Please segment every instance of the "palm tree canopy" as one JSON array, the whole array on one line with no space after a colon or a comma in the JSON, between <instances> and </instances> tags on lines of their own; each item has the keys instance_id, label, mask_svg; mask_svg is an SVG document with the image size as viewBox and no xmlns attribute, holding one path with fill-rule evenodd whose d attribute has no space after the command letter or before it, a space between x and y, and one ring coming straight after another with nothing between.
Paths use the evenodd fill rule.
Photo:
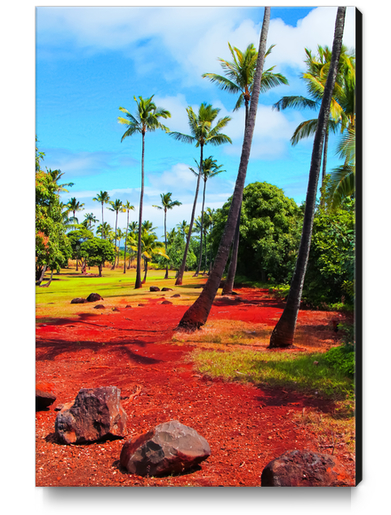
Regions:
<instances>
[{"instance_id":1,"label":"palm tree canopy","mask_svg":"<svg viewBox=\"0 0 391 515\"><path fill-rule=\"evenodd\" d=\"M165 194L160 194L162 206L156 205L151 206L159 209L163 209L166 211L173 208L173 207L182 205L182 203L176 200L175 201L171 200L172 192L169 192Z\"/></svg>"},{"instance_id":2,"label":"palm tree canopy","mask_svg":"<svg viewBox=\"0 0 391 515\"><path fill-rule=\"evenodd\" d=\"M95 201L97 201L103 204L104 203L108 203L110 199L110 197L107 191L102 192L101 190L93 199Z\"/></svg>"},{"instance_id":3,"label":"palm tree canopy","mask_svg":"<svg viewBox=\"0 0 391 515\"><path fill-rule=\"evenodd\" d=\"M206 73L201 76L204 78L208 78L219 86L223 90L235 94L239 93L239 97L234 108L234 111L239 109L244 103L250 101L253 88L253 82L258 54L254 44L250 44L244 52L228 44L233 60L229 61L219 58L220 63L224 71L224 75L212 73ZM288 80L283 75L273 72L274 66L263 72L260 91L265 92L272 88L282 84L289 85ZM275 45L271 45L264 56L267 57L271 52Z\"/></svg>"},{"instance_id":4,"label":"palm tree canopy","mask_svg":"<svg viewBox=\"0 0 391 515\"><path fill-rule=\"evenodd\" d=\"M191 135L188 135L177 132L169 132L169 134L177 140L188 143L195 143L196 147L203 146L209 143L213 145L219 145L227 142L232 143L232 140L226 135L220 132L228 123L231 119L229 116L225 117L218 120L212 129L212 125L221 109L217 108L213 108L212 105L204 102L200 105L198 116L190 106L186 109L188 115L188 119Z\"/></svg>"},{"instance_id":5,"label":"palm tree canopy","mask_svg":"<svg viewBox=\"0 0 391 515\"><path fill-rule=\"evenodd\" d=\"M125 212L125 209L121 200L117 199L115 201L111 201L109 202L112 207L107 208L112 211L117 213L120 212Z\"/></svg>"},{"instance_id":6,"label":"palm tree canopy","mask_svg":"<svg viewBox=\"0 0 391 515\"><path fill-rule=\"evenodd\" d=\"M129 126L121 138L121 142L127 137L137 133L145 134L148 131L154 131L157 129L161 129L168 133L169 131L168 127L164 126L159 120L161 118L170 118L171 116L170 112L161 108L157 108L155 104L152 100L154 95L147 99L143 99L140 95L137 100L134 96L137 106L137 111L135 117L126 109L122 107L118 108L126 115L126 118L119 116L117 122Z\"/></svg>"}]
</instances>

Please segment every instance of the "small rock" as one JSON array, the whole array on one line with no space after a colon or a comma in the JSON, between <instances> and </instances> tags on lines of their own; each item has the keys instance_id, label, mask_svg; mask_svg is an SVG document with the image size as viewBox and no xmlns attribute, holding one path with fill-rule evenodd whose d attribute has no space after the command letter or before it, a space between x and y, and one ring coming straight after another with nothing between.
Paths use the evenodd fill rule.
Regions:
<instances>
[{"instance_id":1,"label":"small rock","mask_svg":"<svg viewBox=\"0 0 391 515\"><path fill-rule=\"evenodd\" d=\"M94 309L105 309L105 306L102 304L98 304L94 306Z\"/></svg>"},{"instance_id":2,"label":"small rock","mask_svg":"<svg viewBox=\"0 0 391 515\"><path fill-rule=\"evenodd\" d=\"M87 302L88 301L84 298L75 298L71 300L71 304L78 304Z\"/></svg>"},{"instance_id":3,"label":"small rock","mask_svg":"<svg viewBox=\"0 0 391 515\"><path fill-rule=\"evenodd\" d=\"M155 292L160 291L160 288L156 286L151 286L150 289L151 292Z\"/></svg>"},{"instance_id":4,"label":"small rock","mask_svg":"<svg viewBox=\"0 0 391 515\"><path fill-rule=\"evenodd\" d=\"M168 291L173 291L173 289L172 288L164 287L160 290L165 292Z\"/></svg>"},{"instance_id":5,"label":"small rock","mask_svg":"<svg viewBox=\"0 0 391 515\"><path fill-rule=\"evenodd\" d=\"M172 305L172 302L167 300L165 300L161 302L161 304L165 304Z\"/></svg>"},{"instance_id":6,"label":"small rock","mask_svg":"<svg viewBox=\"0 0 391 515\"><path fill-rule=\"evenodd\" d=\"M174 420L159 425L150 431L135 437L125 443L122 449L120 457L120 465L125 468L128 472L142 476L161 476L176 473L181 473L194 467L210 456L211 452L208 442L193 429Z\"/></svg>"},{"instance_id":7,"label":"small rock","mask_svg":"<svg viewBox=\"0 0 391 515\"><path fill-rule=\"evenodd\" d=\"M177 298L181 296L181 295L177 293L177 294L172 295L171 298Z\"/></svg>"},{"instance_id":8,"label":"small rock","mask_svg":"<svg viewBox=\"0 0 391 515\"><path fill-rule=\"evenodd\" d=\"M125 436L127 432L126 428L127 416L121 405L120 398L120 390L114 386L89 389L83 388L78 393L73 404L67 403L57 416L55 422L55 431L57 439L62 443L68 444L75 443L85 443L99 440L106 437L117 437L121 438Z\"/></svg>"},{"instance_id":9,"label":"small rock","mask_svg":"<svg viewBox=\"0 0 391 515\"><path fill-rule=\"evenodd\" d=\"M95 302L100 300L104 300L99 294L95 293L91 293L87 298L87 302Z\"/></svg>"},{"instance_id":10,"label":"small rock","mask_svg":"<svg viewBox=\"0 0 391 515\"><path fill-rule=\"evenodd\" d=\"M343 468L335 457L310 451L293 450L295 451L288 451L272 461L263 469L261 477L261 486L314 486L318 487L331 486L347 486L347 477Z\"/></svg>"},{"instance_id":11,"label":"small rock","mask_svg":"<svg viewBox=\"0 0 391 515\"><path fill-rule=\"evenodd\" d=\"M120 310L116 307L112 307L112 311L115 312L120 312Z\"/></svg>"},{"instance_id":12,"label":"small rock","mask_svg":"<svg viewBox=\"0 0 391 515\"><path fill-rule=\"evenodd\" d=\"M49 406L53 404L56 399L56 396L53 391L52 385L45 383L41 383L36 385L36 411L46 410Z\"/></svg>"},{"instance_id":13,"label":"small rock","mask_svg":"<svg viewBox=\"0 0 391 515\"><path fill-rule=\"evenodd\" d=\"M127 309L128 308L132 308L132 306L130 305L126 305L125 308Z\"/></svg>"}]
</instances>

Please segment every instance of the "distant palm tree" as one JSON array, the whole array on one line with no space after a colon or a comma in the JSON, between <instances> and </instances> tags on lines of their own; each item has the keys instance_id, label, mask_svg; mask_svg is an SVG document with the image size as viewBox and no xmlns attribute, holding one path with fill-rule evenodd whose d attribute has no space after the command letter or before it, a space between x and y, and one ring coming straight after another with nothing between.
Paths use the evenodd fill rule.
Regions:
<instances>
[{"instance_id":1,"label":"distant palm tree","mask_svg":"<svg viewBox=\"0 0 391 515\"><path fill-rule=\"evenodd\" d=\"M195 209L198 195L200 180L202 174L203 152L204 145L210 144L216 146L225 143L232 143L231 139L226 135L220 132L228 123L232 119L229 117L225 117L218 120L212 129L212 125L220 111L218 108L213 108L211 104L202 103L196 115L190 105L186 110L188 115L188 119L191 135L188 135L177 132L169 132L177 140L189 143L195 143L196 147L200 147L200 161L201 167L199 171L193 207L183 260L177 275L176 285L182 284L193 224L194 223Z\"/></svg>"},{"instance_id":2,"label":"distant palm tree","mask_svg":"<svg viewBox=\"0 0 391 515\"><path fill-rule=\"evenodd\" d=\"M107 222L103 222L105 223L99 225L96 231L97 233L101 235L101 239L107 239L110 241L112 238L113 233L112 228Z\"/></svg>"},{"instance_id":3,"label":"distant palm tree","mask_svg":"<svg viewBox=\"0 0 391 515\"><path fill-rule=\"evenodd\" d=\"M186 220L183 220L182 222L176 225L176 226L178 229L178 231L184 240L186 240L189 229L189 226Z\"/></svg>"},{"instance_id":4,"label":"distant palm tree","mask_svg":"<svg viewBox=\"0 0 391 515\"><path fill-rule=\"evenodd\" d=\"M118 241L118 245L117 260L117 266L119 266L120 252L120 244L122 239L125 238L126 232L122 231L119 227L116 232L116 241ZM115 264L115 261L114 262Z\"/></svg>"},{"instance_id":5,"label":"distant palm tree","mask_svg":"<svg viewBox=\"0 0 391 515\"><path fill-rule=\"evenodd\" d=\"M162 242L158 241L158 238L154 232L150 230L145 227L143 227L141 234L141 240L142 256L144 260L144 274L143 283L147 282L146 281L148 269L148 263L155 255L159 255L169 259L169 258L164 249L164 246ZM134 250L138 251L138 245L133 245Z\"/></svg>"},{"instance_id":6,"label":"distant palm tree","mask_svg":"<svg viewBox=\"0 0 391 515\"><path fill-rule=\"evenodd\" d=\"M109 210L116 213L115 220L115 229L114 227L115 233L115 250L117 247L117 236L118 220L118 216L119 212L125 212L125 209L121 200L117 199L115 201L111 201L109 202L112 207L109 208ZM115 259L111 270L115 270L116 261Z\"/></svg>"},{"instance_id":7,"label":"distant palm tree","mask_svg":"<svg viewBox=\"0 0 391 515\"><path fill-rule=\"evenodd\" d=\"M158 119L162 118L166 119L171 117L169 111L159 108L152 102L153 96L147 99L143 99L140 95L137 100L135 96L134 99L137 104L137 112L135 117L129 111L122 107L118 108L126 115L126 118L118 117L118 122L129 126L121 138L121 142L127 137L134 135L136 133L141 133L142 137L142 153L141 176L141 186L139 212L139 229L137 261L136 281L135 288L141 288L141 241L142 219L144 188L144 164L145 142L145 136L146 132L150 132L161 129L169 133L169 129L162 124Z\"/></svg>"},{"instance_id":8,"label":"distant palm tree","mask_svg":"<svg viewBox=\"0 0 391 515\"><path fill-rule=\"evenodd\" d=\"M284 310L271 335L269 347L271 348L292 346L296 325L309 255L316 201L316 195L321 166L324 137L329 120L331 102L338 70L338 65L341 51L345 19L346 7L338 7L335 28L331 61L322 99L313 146L306 199L302 233L296 264Z\"/></svg>"},{"instance_id":9,"label":"distant palm tree","mask_svg":"<svg viewBox=\"0 0 391 515\"><path fill-rule=\"evenodd\" d=\"M270 7L265 7L264 12L264 18L260 38L260 42L254 79L254 85L253 92L250 103L250 109L245 131L238 174L232 198L231 207L211 273L200 295L184 314L177 328L193 331L203 325L207 320L214 299L220 284L222 276L228 257L229 252L232 242L242 201L243 191L250 154L260 90L262 73L266 48L267 35L270 21Z\"/></svg>"},{"instance_id":10,"label":"distant palm tree","mask_svg":"<svg viewBox=\"0 0 391 515\"><path fill-rule=\"evenodd\" d=\"M88 213L84 215L84 219L82 223L88 230L92 230L93 229L93 225L98 222L98 220L93 213Z\"/></svg>"},{"instance_id":11,"label":"distant palm tree","mask_svg":"<svg viewBox=\"0 0 391 515\"><path fill-rule=\"evenodd\" d=\"M129 221L129 214L130 210L134 210L134 206L129 203L131 202L127 201L126 201L124 205L127 214L127 218L125 234L125 240L124 259L124 272L123 270L124 275L126 272L126 268L127 250L127 241L128 237Z\"/></svg>"},{"instance_id":12,"label":"distant palm tree","mask_svg":"<svg viewBox=\"0 0 391 515\"><path fill-rule=\"evenodd\" d=\"M109 195L107 191L102 192L101 190L100 193L98 193L96 197L93 198L93 201L97 201L101 203L102 209L102 225L104 225L104 221L103 206L108 203L110 199ZM104 234L104 230L102 233L102 239L105 239Z\"/></svg>"},{"instance_id":13,"label":"distant palm tree","mask_svg":"<svg viewBox=\"0 0 391 515\"><path fill-rule=\"evenodd\" d=\"M203 251L203 246L202 248L203 240L204 211L205 209L206 185L208 179L212 178L221 173L226 171L221 169L223 165L217 165L217 161L213 160L212 156L207 157L209 158L204 159L202 169L202 175L204 183L203 188L203 196L201 212L201 217L200 240L200 250L198 263L196 271L194 275L198 276L201 267Z\"/></svg>"},{"instance_id":14,"label":"distant palm tree","mask_svg":"<svg viewBox=\"0 0 391 515\"><path fill-rule=\"evenodd\" d=\"M81 211L84 210L84 203L80 203L75 197L72 197L68 202L66 205L67 211L68 213L71 212L73 213L73 220L77 222L78 224L78 220L75 215L77 211Z\"/></svg>"},{"instance_id":15,"label":"distant palm tree","mask_svg":"<svg viewBox=\"0 0 391 515\"><path fill-rule=\"evenodd\" d=\"M176 200L174 201L171 200L172 193L170 192L165 194L160 194L162 206L156 205L152 206L158 209L164 210L164 228L165 246L165 250L167 255L167 229L166 225L167 217L167 210L172 209L173 207L182 205L182 203ZM169 265L167 262L165 275L164 279L168 279L168 273Z\"/></svg>"}]
</instances>

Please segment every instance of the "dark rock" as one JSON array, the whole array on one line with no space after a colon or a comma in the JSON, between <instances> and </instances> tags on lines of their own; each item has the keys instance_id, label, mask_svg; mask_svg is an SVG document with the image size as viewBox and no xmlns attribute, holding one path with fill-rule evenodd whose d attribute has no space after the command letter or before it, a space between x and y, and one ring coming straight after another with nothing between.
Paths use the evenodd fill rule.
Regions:
<instances>
[{"instance_id":1,"label":"dark rock","mask_svg":"<svg viewBox=\"0 0 391 515\"><path fill-rule=\"evenodd\" d=\"M115 312L120 312L119 308L115 307L112 307L112 311Z\"/></svg>"},{"instance_id":2,"label":"dark rock","mask_svg":"<svg viewBox=\"0 0 391 515\"><path fill-rule=\"evenodd\" d=\"M87 302L88 301L84 298L75 298L71 300L71 304L78 304Z\"/></svg>"},{"instance_id":3,"label":"dark rock","mask_svg":"<svg viewBox=\"0 0 391 515\"><path fill-rule=\"evenodd\" d=\"M98 304L94 306L94 309L105 309L105 306L102 304Z\"/></svg>"},{"instance_id":4,"label":"dark rock","mask_svg":"<svg viewBox=\"0 0 391 515\"><path fill-rule=\"evenodd\" d=\"M91 293L87 298L87 302L95 302L100 300L104 300L99 294L95 293Z\"/></svg>"},{"instance_id":5,"label":"dark rock","mask_svg":"<svg viewBox=\"0 0 391 515\"><path fill-rule=\"evenodd\" d=\"M125 308L132 308L132 306L130 305L126 305Z\"/></svg>"},{"instance_id":6,"label":"dark rock","mask_svg":"<svg viewBox=\"0 0 391 515\"><path fill-rule=\"evenodd\" d=\"M151 292L155 292L160 291L160 288L156 286L151 286L150 289Z\"/></svg>"},{"instance_id":7,"label":"dark rock","mask_svg":"<svg viewBox=\"0 0 391 515\"><path fill-rule=\"evenodd\" d=\"M120 457L120 465L130 473L142 476L161 476L176 473L181 473L194 467L210 456L211 451L208 442L193 429L174 420L159 425L150 431L135 437L125 443L122 449Z\"/></svg>"},{"instance_id":8,"label":"dark rock","mask_svg":"<svg viewBox=\"0 0 391 515\"><path fill-rule=\"evenodd\" d=\"M347 476L343 468L335 457L310 451L305 451L295 450L293 451L288 451L270 462L264 469L261 476L261 486L314 486L318 487L331 486L347 486Z\"/></svg>"},{"instance_id":9,"label":"dark rock","mask_svg":"<svg viewBox=\"0 0 391 515\"><path fill-rule=\"evenodd\" d=\"M57 416L55 422L55 432L58 439L61 443L69 444L74 443L85 443L99 440L106 437L124 437L127 433L126 428L127 416L121 405L120 398L120 390L114 386L89 389L82 388L77 395L73 404L67 403Z\"/></svg>"},{"instance_id":10,"label":"dark rock","mask_svg":"<svg viewBox=\"0 0 391 515\"><path fill-rule=\"evenodd\" d=\"M177 294L172 295L171 298L177 298L181 296L181 295L177 293Z\"/></svg>"},{"instance_id":11,"label":"dark rock","mask_svg":"<svg viewBox=\"0 0 391 515\"><path fill-rule=\"evenodd\" d=\"M171 301L165 300L160 304L166 304L170 305L173 303Z\"/></svg>"},{"instance_id":12,"label":"dark rock","mask_svg":"<svg viewBox=\"0 0 391 515\"><path fill-rule=\"evenodd\" d=\"M160 290L165 292L168 291L173 291L173 289L172 288L164 287Z\"/></svg>"},{"instance_id":13,"label":"dark rock","mask_svg":"<svg viewBox=\"0 0 391 515\"><path fill-rule=\"evenodd\" d=\"M56 395L54 394L50 385L44 384L36 385L36 411L46 410L49 406L53 404L56 399Z\"/></svg>"}]
</instances>

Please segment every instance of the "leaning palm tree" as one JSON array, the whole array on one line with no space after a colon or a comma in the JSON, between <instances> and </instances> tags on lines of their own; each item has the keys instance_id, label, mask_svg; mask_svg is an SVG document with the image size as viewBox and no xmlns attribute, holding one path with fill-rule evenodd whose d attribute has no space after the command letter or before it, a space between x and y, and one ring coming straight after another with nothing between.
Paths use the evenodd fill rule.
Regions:
<instances>
[{"instance_id":1,"label":"leaning palm tree","mask_svg":"<svg viewBox=\"0 0 391 515\"><path fill-rule=\"evenodd\" d=\"M164 210L164 227L165 247L165 251L167 255L167 230L166 226L167 216L167 211L173 209L173 207L182 205L182 203L176 200L175 201L171 200L172 193L170 192L164 194L160 194L161 200L161 206L157 205L152 206L160 210ZM168 279L169 264L167 262L165 275L164 279Z\"/></svg>"},{"instance_id":2,"label":"leaning palm tree","mask_svg":"<svg viewBox=\"0 0 391 515\"><path fill-rule=\"evenodd\" d=\"M130 210L134 210L134 206L130 204L131 203L127 200L123 206L127 214L127 218L125 234L125 240L124 259L124 269L123 273L125 274L126 273L126 269L127 249L127 244L129 225L129 214Z\"/></svg>"},{"instance_id":3,"label":"leaning palm tree","mask_svg":"<svg viewBox=\"0 0 391 515\"><path fill-rule=\"evenodd\" d=\"M75 220L78 224L78 220L75 215L77 211L81 211L84 210L84 203L80 203L75 197L72 197L68 202L66 205L67 211L68 213L72 211L73 217L72 216L74 222Z\"/></svg>"},{"instance_id":4,"label":"leaning palm tree","mask_svg":"<svg viewBox=\"0 0 391 515\"><path fill-rule=\"evenodd\" d=\"M105 222L104 221L104 204L106 204L108 203L110 199L109 195L107 191L102 192L101 190L100 193L98 193L96 197L93 198L93 201L96 201L101 203L102 209L102 220L101 225L103 226ZM102 237L104 240L104 231L102 231Z\"/></svg>"},{"instance_id":5,"label":"leaning palm tree","mask_svg":"<svg viewBox=\"0 0 391 515\"><path fill-rule=\"evenodd\" d=\"M228 43L233 61L229 61L219 58L220 63L224 71L224 75L212 73L206 73L201 76L207 78L218 85L219 88L239 96L234 108L235 111L245 105L245 127L248 119L250 101L254 86L254 77L257 59L257 51L253 44L248 45L244 53L237 48ZM240 224L240 212L232 245L231 258L227 276L223 289L223 295L232 293L236 272L240 234L239 230ZM280 85L289 85L288 80L281 74L273 72L275 65L267 70L263 71L261 80L260 91L262 93ZM275 45L271 45L265 53L265 59L270 55Z\"/></svg>"},{"instance_id":6,"label":"leaning palm tree","mask_svg":"<svg viewBox=\"0 0 391 515\"><path fill-rule=\"evenodd\" d=\"M198 263L196 271L194 276L198 276L201 267L203 251L203 233L205 204L206 188L207 180L214 177L219 174L226 171L221 169L223 165L217 165L217 161L213 160L212 156L207 157L209 158L204 159L202 169L202 175L204 183L203 188L203 196L201 212L201 216L200 239L200 250Z\"/></svg>"},{"instance_id":7,"label":"leaning palm tree","mask_svg":"<svg viewBox=\"0 0 391 515\"><path fill-rule=\"evenodd\" d=\"M260 38L260 42L254 79L253 95L251 97L248 121L246 126L238 174L228 217L211 273L206 284L197 300L190 307L183 316L179 324L178 329L194 330L206 323L214 299L220 284L222 275L227 261L230 248L232 243L242 201L243 191L250 154L255 124L264 59L266 48L267 36L270 19L270 7L265 7L264 16Z\"/></svg>"},{"instance_id":8,"label":"leaning palm tree","mask_svg":"<svg viewBox=\"0 0 391 515\"><path fill-rule=\"evenodd\" d=\"M226 135L220 132L228 123L232 119L229 117L225 117L218 120L213 128L212 125L216 118L220 110L209 104L202 103L197 115L190 106L186 110L188 115L188 119L191 135L188 135L177 132L169 132L177 140L189 143L195 143L196 147L200 147L200 168L198 174L195 196L188 234L183 259L179 269L175 285L182 284L193 224L194 223L195 209L199 190L199 186L202 173L203 151L205 145L210 144L215 146L223 144L228 142L232 143L231 139Z\"/></svg>"},{"instance_id":9,"label":"leaning palm tree","mask_svg":"<svg viewBox=\"0 0 391 515\"><path fill-rule=\"evenodd\" d=\"M142 221L144 186L144 164L145 142L145 136L146 132L150 132L161 129L169 133L169 129L160 122L160 118L166 119L172 116L168 111L158 107L152 102L153 96L147 99L143 99L140 95L137 100L135 96L134 99L137 104L137 112L135 117L129 111L122 107L118 108L126 115L126 118L118 117L118 122L128 127L121 139L121 143L127 137L131 136L137 133L141 133L142 137L142 150L141 173L141 186L139 212L139 229L137 261L136 281L135 288L141 288L142 284L141 279L141 241Z\"/></svg>"},{"instance_id":10,"label":"leaning palm tree","mask_svg":"<svg viewBox=\"0 0 391 515\"><path fill-rule=\"evenodd\" d=\"M297 258L296 265L285 307L283 312L272 333L269 344L270 348L292 346L296 325L309 254L315 208L317 187L320 173L325 132L330 116L330 106L338 70L338 65L341 51L346 9L345 7L338 7L336 19L331 61L318 118L318 122L313 145L303 224L302 235Z\"/></svg>"},{"instance_id":11,"label":"leaning palm tree","mask_svg":"<svg viewBox=\"0 0 391 515\"><path fill-rule=\"evenodd\" d=\"M115 220L115 229L114 227L115 233L115 248L117 248L117 236L118 220L118 216L119 212L125 212L122 201L118 199L114 200L116 201L111 201L109 202L111 206L109 210L116 213ZM112 270L116 269L115 268L116 262L116 258L113 263Z\"/></svg>"}]
</instances>

